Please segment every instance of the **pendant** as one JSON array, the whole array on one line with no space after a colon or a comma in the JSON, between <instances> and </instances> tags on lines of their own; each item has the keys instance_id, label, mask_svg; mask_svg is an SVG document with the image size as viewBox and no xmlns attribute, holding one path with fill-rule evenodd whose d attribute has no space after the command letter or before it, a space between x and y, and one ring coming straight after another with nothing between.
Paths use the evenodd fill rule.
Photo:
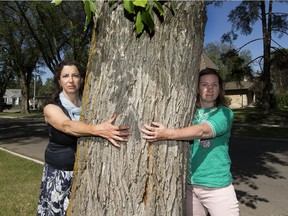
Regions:
<instances>
[{"instance_id":1,"label":"pendant","mask_svg":"<svg viewBox=\"0 0 288 216\"><path fill-rule=\"evenodd\" d=\"M200 145L201 145L205 148L209 148L211 144L209 139L205 140L200 140Z\"/></svg>"}]
</instances>

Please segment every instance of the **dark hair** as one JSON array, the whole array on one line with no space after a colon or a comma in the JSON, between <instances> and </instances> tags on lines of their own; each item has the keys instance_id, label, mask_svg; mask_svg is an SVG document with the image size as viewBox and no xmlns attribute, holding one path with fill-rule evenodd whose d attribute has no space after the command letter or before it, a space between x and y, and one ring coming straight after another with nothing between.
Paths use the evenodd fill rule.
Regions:
<instances>
[{"instance_id":1,"label":"dark hair","mask_svg":"<svg viewBox=\"0 0 288 216\"><path fill-rule=\"evenodd\" d=\"M55 89L52 97L52 101L56 103L59 98L59 94L61 93L62 89L59 85L59 82L62 70L63 70L64 66L76 66L80 74L81 78L83 78L83 81L80 87L79 91L79 95L82 96L83 91L84 87L84 83L85 75L86 72L84 68L79 65L76 61L72 60L62 60L54 69L54 85Z\"/></svg>"},{"instance_id":2,"label":"dark hair","mask_svg":"<svg viewBox=\"0 0 288 216\"><path fill-rule=\"evenodd\" d=\"M220 90L219 89L219 94L215 102L215 106L218 107L220 105L222 105L228 107L229 105L227 99L225 97L225 92L222 79L219 74L215 69L207 68L202 70L201 70L199 74L198 83L198 87L199 89L200 79L201 77L205 75L216 75L218 78L219 82L219 86ZM200 101L199 103L200 98L199 93L197 93L197 97L196 104L197 107L200 107Z\"/></svg>"}]
</instances>

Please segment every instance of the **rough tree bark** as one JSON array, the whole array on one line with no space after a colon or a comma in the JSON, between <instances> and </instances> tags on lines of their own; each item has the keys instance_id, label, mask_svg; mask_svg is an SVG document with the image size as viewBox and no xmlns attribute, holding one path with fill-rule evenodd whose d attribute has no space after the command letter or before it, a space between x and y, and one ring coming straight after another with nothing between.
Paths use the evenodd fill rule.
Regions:
<instances>
[{"instance_id":1,"label":"rough tree bark","mask_svg":"<svg viewBox=\"0 0 288 216\"><path fill-rule=\"evenodd\" d=\"M185 195L186 165L188 142L165 141L150 144L141 138L140 128L146 123L157 121L161 122L169 127L181 127L186 126L191 122L196 94L195 89L197 82L204 37L204 31L206 20L205 2L199 1L176 1L176 8L174 17L167 9L163 22L156 24L155 36L151 37L145 33L139 39L135 36L133 23L124 17L122 5L112 10L106 1L101 3L97 2L98 15L95 32L91 47L84 93L82 119L86 122L92 122L99 123L105 121L115 113L120 115L115 124L120 125L129 125L132 133L127 144L123 144L120 149L115 148L105 140L98 138L81 138L78 145L77 158L74 170L74 176L72 192L68 215L112 215L162 215L183 215L183 199Z\"/></svg>"}]
</instances>

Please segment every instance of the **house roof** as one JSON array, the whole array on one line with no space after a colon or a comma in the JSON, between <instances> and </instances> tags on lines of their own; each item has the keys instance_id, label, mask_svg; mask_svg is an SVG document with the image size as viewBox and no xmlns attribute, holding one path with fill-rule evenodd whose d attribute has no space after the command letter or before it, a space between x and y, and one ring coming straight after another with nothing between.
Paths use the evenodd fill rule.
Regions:
<instances>
[{"instance_id":1,"label":"house roof","mask_svg":"<svg viewBox=\"0 0 288 216\"><path fill-rule=\"evenodd\" d=\"M255 82L245 81L237 81L233 82L230 82L224 83L224 89L227 90L240 90L238 89L245 90L252 90L256 85L257 87L259 83Z\"/></svg>"},{"instance_id":2,"label":"house roof","mask_svg":"<svg viewBox=\"0 0 288 216\"><path fill-rule=\"evenodd\" d=\"M200 71L207 68L215 69L215 70L219 71L219 69L216 65L207 55L203 50L201 57L200 70Z\"/></svg>"},{"instance_id":3,"label":"house roof","mask_svg":"<svg viewBox=\"0 0 288 216\"><path fill-rule=\"evenodd\" d=\"M4 97L9 98L17 98L21 97L21 89L6 89L6 91L4 95Z\"/></svg>"}]
</instances>

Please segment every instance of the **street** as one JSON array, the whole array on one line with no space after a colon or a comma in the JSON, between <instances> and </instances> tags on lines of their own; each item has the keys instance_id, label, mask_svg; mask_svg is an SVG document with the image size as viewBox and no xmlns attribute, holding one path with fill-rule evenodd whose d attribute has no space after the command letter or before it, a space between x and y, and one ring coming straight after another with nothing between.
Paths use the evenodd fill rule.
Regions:
<instances>
[{"instance_id":1,"label":"street","mask_svg":"<svg viewBox=\"0 0 288 216\"><path fill-rule=\"evenodd\" d=\"M232 137L230 144L230 153L232 161L232 172L234 179L234 184L240 205L241 216L288 216L287 194L288 190L288 140L259 139L255 138ZM43 161L44 157L44 153L48 140L48 134L47 127L42 119L16 119L0 118L0 147L4 148L17 153L39 160Z\"/></svg>"}]
</instances>

